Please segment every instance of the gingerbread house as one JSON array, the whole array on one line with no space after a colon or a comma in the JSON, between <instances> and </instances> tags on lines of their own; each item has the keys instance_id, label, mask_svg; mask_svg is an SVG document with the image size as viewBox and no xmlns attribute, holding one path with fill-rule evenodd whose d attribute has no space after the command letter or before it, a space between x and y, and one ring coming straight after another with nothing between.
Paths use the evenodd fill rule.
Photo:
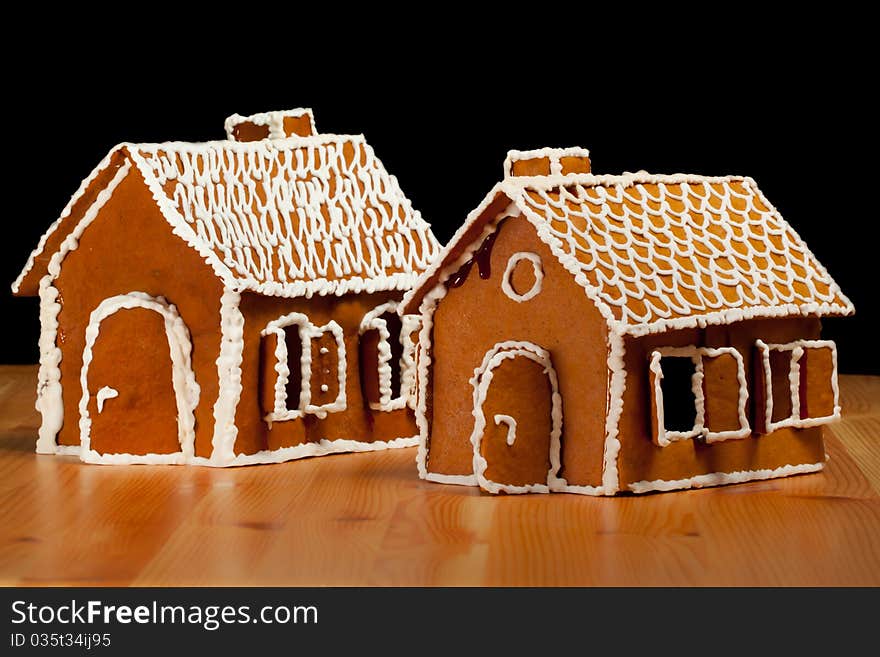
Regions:
<instances>
[{"instance_id":1,"label":"gingerbread house","mask_svg":"<svg viewBox=\"0 0 880 657\"><path fill-rule=\"evenodd\" d=\"M411 205L362 137L316 134L310 109L231 117L225 122L229 140L204 143L119 144L95 169L39 243L12 289L18 295L39 295L41 326L37 408L43 414L36 451L51 454L78 454L83 461L98 463L182 463L221 466L273 462L334 452L371 450L414 445L417 431L409 399L413 380L414 318L399 318L398 303L440 248L428 225Z\"/></svg>"},{"instance_id":2,"label":"gingerbread house","mask_svg":"<svg viewBox=\"0 0 880 657\"><path fill-rule=\"evenodd\" d=\"M418 360L417 417L420 427L418 466L421 478L442 483L477 485L489 492L569 492L594 495L671 490L763 479L820 470L825 460L821 426L840 418L835 344L820 338L820 316L853 314L853 306L804 243L749 178L651 174L591 175L588 151L574 148L508 153L504 178L472 213L404 301L404 311L422 315Z\"/></svg>"}]
</instances>

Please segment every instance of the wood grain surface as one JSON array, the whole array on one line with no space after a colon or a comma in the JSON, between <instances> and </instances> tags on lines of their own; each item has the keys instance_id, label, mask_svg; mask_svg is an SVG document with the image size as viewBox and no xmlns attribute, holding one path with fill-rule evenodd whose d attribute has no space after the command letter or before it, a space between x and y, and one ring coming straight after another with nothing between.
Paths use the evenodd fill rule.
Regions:
<instances>
[{"instance_id":1,"label":"wood grain surface","mask_svg":"<svg viewBox=\"0 0 880 657\"><path fill-rule=\"evenodd\" d=\"M33 409L36 367L0 366L0 585L772 585L880 585L880 377L842 376L844 420L826 434L829 463L823 473L717 488L634 497L594 498L571 495L489 496L472 488L438 485L417 479L414 448L384 452L329 456L273 465L225 469L173 466L102 466L81 464L75 457L39 456L33 452L39 417Z\"/></svg>"}]
</instances>

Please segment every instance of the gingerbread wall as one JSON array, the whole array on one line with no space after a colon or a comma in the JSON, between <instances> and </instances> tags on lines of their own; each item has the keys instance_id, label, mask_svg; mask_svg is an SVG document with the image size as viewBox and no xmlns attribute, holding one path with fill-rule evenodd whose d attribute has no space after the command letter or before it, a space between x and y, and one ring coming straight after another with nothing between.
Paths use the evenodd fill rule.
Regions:
<instances>
[{"instance_id":1,"label":"gingerbread wall","mask_svg":"<svg viewBox=\"0 0 880 657\"><path fill-rule=\"evenodd\" d=\"M212 450L213 407L218 392L217 357L220 345L220 301L222 285L207 264L180 238L174 235L157 207L138 170L133 167L92 222L83 232L77 249L69 253L63 262L60 275L55 283L60 292L61 306L57 343L62 350L61 379L63 392L64 420L58 439L60 445L79 445L80 374L86 330L91 312L107 297L138 291L154 296L162 296L175 305L189 330L193 346L192 366L201 391L196 412L195 454L209 458ZM124 359L130 343L143 342L145 335L158 337L150 347L163 357L168 353L168 343L161 332L108 332L97 338L102 350L109 350ZM136 432L126 432L132 437L131 452L150 451L151 427L144 426Z\"/></svg>"},{"instance_id":2,"label":"gingerbread wall","mask_svg":"<svg viewBox=\"0 0 880 657\"><path fill-rule=\"evenodd\" d=\"M236 454L249 454L323 440L345 439L366 442L385 441L417 435L417 431L412 410L408 408L390 411L371 410L364 397L361 375L359 327L365 315L379 305L402 298L402 292L378 293L291 299L270 297L249 293L242 293L240 308L244 320L244 346L242 358L242 396L236 411L237 438L235 448ZM275 366L271 356L261 349L261 332L269 322L292 312L303 313L317 327L333 320L343 328L346 353L346 408L342 411L328 413L324 420L312 414L300 418L273 422L271 428L265 420L259 392L265 384L265 369ZM336 369L325 375L325 381L332 392L338 387ZM313 379L323 373L312 368L313 389L322 382ZM375 365L365 367L365 376L375 376Z\"/></svg>"},{"instance_id":3,"label":"gingerbread wall","mask_svg":"<svg viewBox=\"0 0 880 657\"><path fill-rule=\"evenodd\" d=\"M524 218L506 219L498 232L487 261L489 269L473 266L459 287L450 287L447 294L439 303L433 318L432 363L428 382L429 438L427 468L430 473L466 475L472 473L473 388L470 381L486 354L496 343L511 340L529 341L551 352L563 401L562 475L571 484L601 486L604 441L607 376L606 325L595 306L588 300L583 290L537 237L534 228ZM541 259L544 275L541 292L531 299L518 303L504 294L500 285L510 256L522 251L537 254ZM529 281L518 281L519 271L515 270L514 289L529 285Z\"/></svg>"},{"instance_id":4,"label":"gingerbread wall","mask_svg":"<svg viewBox=\"0 0 880 657\"><path fill-rule=\"evenodd\" d=\"M637 338L627 338L625 342L626 387L622 414L619 425L619 436L622 443L618 463L620 490L626 490L629 482L684 479L703 474L777 468L786 465L822 463L825 459L821 427L799 429L783 428L766 435L751 435L741 439L730 439L710 444L691 439L677 441L661 448L652 442L650 377L648 368L651 352L658 347L679 346L734 347L742 354L749 391L749 398L746 411L751 428L755 427L756 370L754 357L755 341L760 339L768 343L785 343L797 340L819 338L820 320L813 318L787 318L744 321L725 326L712 326L702 329L676 331Z\"/></svg>"}]
</instances>

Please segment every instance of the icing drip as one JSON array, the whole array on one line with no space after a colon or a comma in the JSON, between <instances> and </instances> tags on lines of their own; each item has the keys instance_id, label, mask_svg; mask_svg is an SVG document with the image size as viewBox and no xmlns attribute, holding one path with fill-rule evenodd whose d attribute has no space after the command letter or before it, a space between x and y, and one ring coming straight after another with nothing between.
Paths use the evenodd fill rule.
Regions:
<instances>
[{"instance_id":1,"label":"icing drip","mask_svg":"<svg viewBox=\"0 0 880 657\"><path fill-rule=\"evenodd\" d=\"M480 278L487 281L491 276L491 255L493 246L499 230L504 220L503 218L491 233L485 237L479 247L473 254L472 258L463 264L454 275L447 280L447 286L452 288L459 287L465 282L474 264L477 264Z\"/></svg>"},{"instance_id":2,"label":"icing drip","mask_svg":"<svg viewBox=\"0 0 880 657\"><path fill-rule=\"evenodd\" d=\"M470 261L477 249L489 235L496 231L500 221L507 216L515 216L520 212L512 204L493 221L484 226L482 233L473 243L463 250L459 257L440 272L439 282L423 296L419 308L419 315L421 319L421 329L419 335L416 380L416 401L414 410L417 425L419 429L419 443L416 459L417 467L420 478L441 483L476 486L477 480L473 474L461 475L453 475L429 472L427 468L429 435L430 429L427 414L427 401L431 355L433 315L439 302L446 296L448 289L447 282L466 262ZM495 197L487 198L481 205L473 211L450 243L454 242L475 219L482 214ZM438 259L423 275L430 276L436 273L442 259ZM401 307L406 307L412 299L412 289L401 302Z\"/></svg>"},{"instance_id":3,"label":"icing drip","mask_svg":"<svg viewBox=\"0 0 880 657\"><path fill-rule=\"evenodd\" d=\"M447 287L454 288L460 287L466 280L474 263L474 260L469 260L463 264L460 269L447 280Z\"/></svg>"},{"instance_id":4,"label":"icing drip","mask_svg":"<svg viewBox=\"0 0 880 657\"><path fill-rule=\"evenodd\" d=\"M480 278L484 280L490 279L491 275L491 255L494 243L505 220L503 218L499 223L495 231L486 237L480 247L473 256L474 260L477 264Z\"/></svg>"}]
</instances>

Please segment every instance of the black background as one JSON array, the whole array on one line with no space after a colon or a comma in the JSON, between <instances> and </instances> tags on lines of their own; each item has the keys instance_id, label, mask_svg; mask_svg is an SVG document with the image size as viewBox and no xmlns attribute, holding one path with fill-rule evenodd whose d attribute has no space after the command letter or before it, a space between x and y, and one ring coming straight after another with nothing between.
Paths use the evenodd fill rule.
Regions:
<instances>
[{"instance_id":1,"label":"black background","mask_svg":"<svg viewBox=\"0 0 880 657\"><path fill-rule=\"evenodd\" d=\"M827 320L825 334L838 342L841 372L880 373L876 341L878 276L876 176L876 102L870 98L876 77L864 69L870 47L851 26L837 26L816 15L812 24L770 26L746 17L743 23L688 31L683 27L606 32L601 43L569 29L574 13L549 29L516 32L500 28L448 31L433 39L420 31L385 39L373 34L352 40L339 33L333 48L311 46L298 35L270 52L229 38L184 39L179 35L104 35L98 44L74 37L54 46L59 54L44 65L27 55L46 45L38 39L16 57L16 68L7 73L7 202L0 282L11 284L42 235L84 178L118 141L220 140L227 114L312 106L319 132L362 133L444 243L501 176L507 149L578 145L590 148L594 173L636 171L750 175L803 238L857 307L856 317ZM0 292L3 322L0 363L37 362L38 306L36 299L17 299ZM847 37L830 45L828 34Z\"/></svg>"}]
</instances>

